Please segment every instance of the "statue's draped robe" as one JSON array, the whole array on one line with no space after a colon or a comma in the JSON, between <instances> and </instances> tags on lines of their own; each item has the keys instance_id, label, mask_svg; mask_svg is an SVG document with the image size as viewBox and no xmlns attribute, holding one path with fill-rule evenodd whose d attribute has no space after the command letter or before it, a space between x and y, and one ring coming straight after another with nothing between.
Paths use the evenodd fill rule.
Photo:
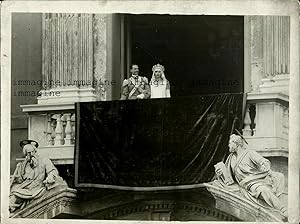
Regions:
<instances>
[{"instance_id":1,"label":"statue's draped robe","mask_svg":"<svg viewBox=\"0 0 300 224\"><path fill-rule=\"evenodd\" d=\"M243 195L254 202L259 204L263 206L267 206L264 202L258 199L259 195L261 194L260 187L263 186L269 187L274 193L276 196L280 196L284 190L284 178L283 174L269 170L263 170L261 167L263 163L271 163L267 159L261 156L260 154L253 150L245 150L237 159L236 154L231 153L228 157L225 163L229 175L239 184L241 192ZM231 185L232 189L235 188ZM223 186L226 184L222 184Z\"/></svg>"},{"instance_id":2,"label":"statue's draped robe","mask_svg":"<svg viewBox=\"0 0 300 224\"><path fill-rule=\"evenodd\" d=\"M30 163L26 160L18 164L14 174L16 178L12 183L10 191L10 207L14 207L16 208L21 207L21 210L26 204L26 202L32 199L36 199L42 196L45 192L47 187L43 182L47 177L52 179L56 181L58 179L62 181L61 177L59 177L58 172L54 165L48 158L44 158L37 156L37 164L33 167L31 167Z\"/></svg>"}]
</instances>

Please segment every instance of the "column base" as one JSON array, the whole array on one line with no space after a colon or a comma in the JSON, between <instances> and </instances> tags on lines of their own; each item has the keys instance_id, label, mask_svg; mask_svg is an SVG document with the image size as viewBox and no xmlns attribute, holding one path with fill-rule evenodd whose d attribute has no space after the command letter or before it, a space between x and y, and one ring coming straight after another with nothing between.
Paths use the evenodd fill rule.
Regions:
<instances>
[{"instance_id":1,"label":"column base","mask_svg":"<svg viewBox=\"0 0 300 224\"><path fill-rule=\"evenodd\" d=\"M72 87L68 88L58 88L47 90L41 90L40 93L42 95L37 98L38 102L38 104L47 104L66 103L83 102L87 102L96 101L97 98L95 89L93 88L83 88Z\"/></svg>"},{"instance_id":2,"label":"column base","mask_svg":"<svg viewBox=\"0 0 300 224\"><path fill-rule=\"evenodd\" d=\"M273 77L267 78L262 79L262 84L259 86L260 92L265 93L272 93L277 92L283 93L287 95L289 95L289 74L281 74Z\"/></svg>"}]
</instances>

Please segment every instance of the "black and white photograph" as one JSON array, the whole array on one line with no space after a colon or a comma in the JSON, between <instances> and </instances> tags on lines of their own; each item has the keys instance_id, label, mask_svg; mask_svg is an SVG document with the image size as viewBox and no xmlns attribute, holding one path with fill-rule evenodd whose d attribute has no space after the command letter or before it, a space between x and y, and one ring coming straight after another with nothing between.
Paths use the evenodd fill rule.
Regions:
<instances>
[{"instance_id":1,"label":"black and white photograph","mask_svg":"<svg viewBox=\"0 0 300 224\"><path fill-rule=\"evenodd\" d=\"M205 1L162 1L154 6L154 1L112 1L94 1L87 5L81 2L49 2L49 8L41 2L2 4L1 20L1 222L15 223L21 220L55 220L64 219L67 223L80 220L145 221L286 222L297 223L299 219L299 88L299 25L300 25L298 1L264 1L258 0L241 3L235 0Z\"/></svg>"}]
</instances>

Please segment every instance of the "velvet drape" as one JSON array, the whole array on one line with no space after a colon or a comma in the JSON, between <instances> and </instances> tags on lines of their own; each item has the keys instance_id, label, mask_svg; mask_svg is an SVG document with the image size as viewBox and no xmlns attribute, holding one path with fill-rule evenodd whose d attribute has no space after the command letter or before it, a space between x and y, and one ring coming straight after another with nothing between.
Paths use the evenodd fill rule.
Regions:
<instances>
[{"instance_id":1,"label":"velvet drape","mask_svg":"<svg viewBox=\"0 0 300 224\"><path fill-rule=\"evenodd\" d=\"M82 103L76 104L76 120L77 126L75 154L75 187L88 187L121 188L132 190L138 190L142 188L160 187L197 184L210 181L214 175L214 164L223 160L228 154L228 145L229 135L235 130L241 128L243 100L243 94L226 94L193 96L164 99L135 100L123 101L109 101Z\"/></svg>"}]
</instances>

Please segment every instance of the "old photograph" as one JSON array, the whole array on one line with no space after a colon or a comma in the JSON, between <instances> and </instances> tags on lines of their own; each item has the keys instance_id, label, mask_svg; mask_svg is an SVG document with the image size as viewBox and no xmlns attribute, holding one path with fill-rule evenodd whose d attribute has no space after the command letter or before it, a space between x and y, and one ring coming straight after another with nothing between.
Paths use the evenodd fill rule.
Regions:
<instances>
[{"instance_id":1,"label":"old photograph","mask_svg":"<svg viewBox=\"0 0 300 224\"><path fill-rule=\"evenodd\" d=\"M10 34L7 38L10 44L9 66L9 112L8 139L1 139L9 142L8 167L7 202L0 207L10 221L20 218L33 219L171 221L233 221L256 222L289 222L291 186L291 155L296 159L294 151L299 149L299 144L291 150L291 115L297 120L294 112L290 113L291 90L295 67L292 60L300 56L294 55L292 41L299 40L292 35L293 16L285 15L236 14L159 13L154 10L149 12L108 12L104 13L41 11L32 12L18 11L10 13ZM294 201L299 207L299 197Z\"/></svg>"}]
</instances>

